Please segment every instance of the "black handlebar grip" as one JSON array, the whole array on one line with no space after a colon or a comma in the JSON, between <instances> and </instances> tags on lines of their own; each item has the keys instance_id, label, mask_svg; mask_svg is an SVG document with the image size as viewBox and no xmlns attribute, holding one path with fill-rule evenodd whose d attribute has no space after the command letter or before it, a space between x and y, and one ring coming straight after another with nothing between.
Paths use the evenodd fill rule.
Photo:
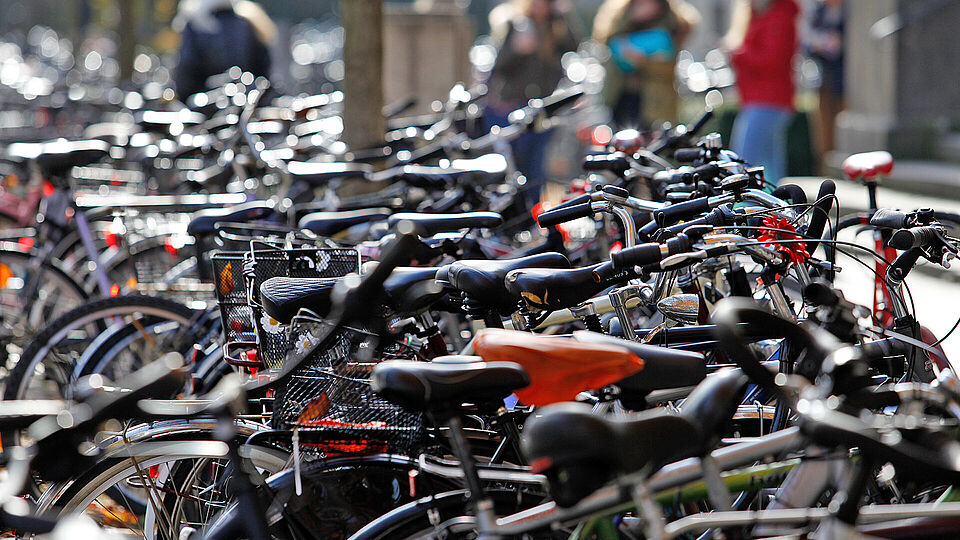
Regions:
<instances>
[{"instance_id":1,"label":"black handlebar grip","mask_svg":"<svg viewBox=\"0 0 960 540\"><path fill-rule=\"evenodd\" d=\"M654 219L660 227L671 225L682 220L695 217L711 209L709 199L704 197L671 205L654 212Z\"/></svg>"},{"instance_id":2,"label":"black handlebar grip","mask_svg":"<svg viewBox=\"0 0 960 540\"><path fill-rule=\"evenodd\" d=\"M705 181L710 180L716 177L720 174L720 167L714 163L707 163L707 164L696 167L693 172L693 178L698 181Z\"/></svg>"},{"instance_id":3,"label":"black handlebar grip","mask_svg":"<svg viewBox=\"0 0 960 540\"><path fill-rule=\"evenodd\" d=\"M583 217L590 217L594 213L589 202L586 202L578 205L556 208L540 214L537 221L540 227L545 228L574 220Z\"/></svg>"},{"instance_id":4,"label":"black handlebar grip","mask_svg":"<svg viewBox=\"0 0 960 540\"><path fill-rule=\"evenodd\" d=\"M907 227L908 218L908 214L900 211L889 209L879 209L870 219L870 224L874 226L895 229L901 229Z\"/></svg>"},{"instance_id":5,"label":"black handlebar grip","mask_svg":"<svg viewBox=\"0 0 960 540\"><path fill-rule=\"evenodd\" d=\"M836 187L835 183L831 180L827 179L822 182L818 193L817 200L812 210L812 214L806 235L812 239L818 240L822 237L829 215L834 203ZM812 254L818 246L818 241L809 242L808 252Z\"/></svg>"},{"instance_id":6,"label":"black handlebar grip","mask_svg":"<svg viewBox=\"0 0 960 540\"><path fill-rule=\"evenodd\" d=\"M542 99L542 108L546 114L551 115L564 107L574 103L585 94L583 90L578 88L553 94Z\"/></svg>"},{"instance_id":7,"label":"black handlebar grip","mask_svg":"<svg viewBox=\"0 0 960 540\"><path fill-rule=\"evenodd\" d=\"M642 266L658 262L662 259L661 246L659 243L652 242L650 243L640 244L611 254L610 258L613 270L619 270L635 266Z\"/></svg>"},{"instance_id":8,"label":"black handlebar grip","mask_svg":"<svg viewBox=\"0 0 960 540\"><path fill-rule=\"evenodd\" d=\"M899 250L910 250L908 249L927 247L935 243L939 238L939 233L936 227L930 226L923 226L906 229L901 229L895 232L888 242L889 246Z\"/></svg>"},{"instance_id":9,"label":"black handlebar grip","mask_svg":"<svg viewBox=\"0 0 960 540\"><path fill-rule=\"evenodd\" d=\"M688 134L694 135L701 131L703 128L712 117L713 116L713 112L712 108L706 108L704 113L697 121L688 131Z\"/></svg>"},{"instance_id":10,"label":"black handlebar grip","mask_svg":"<svg viewBox=\"0 0 960 540\"><path fill-rule=\"evenodd\" d=\"M556 210L562 208L566 208L574 206L578 206L588 202L591 200L591 193L584 193L561 203L554 207L548 211Z\"/></svg>"},{"instance_id":11,"label":"black handlebar grip","mask_svg":"<svg viewBox=\"0 0 960 540\"><path fill-rule=\"evenodd\" d=\"M807 204L807 198L802 188L794 184L782 184L775 189L772 193L773 196L783 200L788 200L793 204Z\"/></svg>"},{"instance_id":12,"label":"black handlebar grip","mask_svg":"<svg viewBox=\"0 0 960 540\"><path fill-rule=\"evenodd\" d=\"M689 163L694 162L702 157L703 153L701 148L681 148L674 151L673 159L678 162L685 163Z\"/></svg>"},{"instance_id":13,"label":"black handlebar grip","mask_svg":"<svg viewBox=\"0 0 960 540\"><path fill-rule=\"evenodd\" d=\"M668 256L670 256L688 252L692 250L692 243L690 238L682 233L666 241L666 243L668 250Z\"/></svg>"},{"instance_id":14,"label":"black handlebar grip","mask_svg":"<svg viewBox=\"0 0 960 540\"><path fill-rule=\"evenodd\" d=\"M659 227L655 220L652 219L638 229L638 233L642 239L649 239L658 231Z\"/></svg>"},{"instance_id":15,"label":"black handlebar grip","mask_svg":"<svg viewBox=\"0 0 960 540\"><path fill-rule=\"evenodd\" d=\"M598 265L593 271L593 280L598 283L604 282L614 277L618 272L618 271L612 261Z\"/></svg>"},{"instance_id":16,"label":"black handlebar grip","mask_svg":"<svg viewBox=\"0 0 960 540\"><path fill-rule=\"evenodd\" d=\"M605 154L589 155L585 157L582 165L585 171L609 171L621 177L630 168L630 164L625 154L621 152L617 152L612 154Z\"/></svg>"}]
</instances>

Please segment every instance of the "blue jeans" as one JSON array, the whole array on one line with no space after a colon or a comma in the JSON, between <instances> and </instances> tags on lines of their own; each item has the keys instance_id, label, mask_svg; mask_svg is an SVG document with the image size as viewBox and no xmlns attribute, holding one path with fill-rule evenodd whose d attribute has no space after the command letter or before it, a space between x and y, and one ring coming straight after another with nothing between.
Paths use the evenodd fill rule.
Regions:
<instances>
[{"instance_id":1,"label":"blue jeans","mask_svg":"<svg viewBox=\"0 0 960 540\"><path fill-rule=\"evenodd\" d=\"M787 155L787 129L793 113L790 109L763 105L748 105L743 107L737 115L733 126L730 145L731 149L753 166L765 166L764 175L766 180L774 186L786 175Z\"/></svg>"},{"instance_id":2,"label":"blue jeans","mask_svg":"<svg viewBox=\"0 0 960 540\"><path fill-rule=\"evenodd\" d=\"M537 133L533 132L525 133L511 142L511 149L516 166L526 179L526 183L523 187L524 199L528 208L532 208L540 199L542 187L546 176L545 169L546 152L551 138L551 131ZM509 125L507 118L510 111L503 112L495 110L488 106L485 112L485 122L487 130L494 125L503 127Z\"/></svg>"}]
</instances>

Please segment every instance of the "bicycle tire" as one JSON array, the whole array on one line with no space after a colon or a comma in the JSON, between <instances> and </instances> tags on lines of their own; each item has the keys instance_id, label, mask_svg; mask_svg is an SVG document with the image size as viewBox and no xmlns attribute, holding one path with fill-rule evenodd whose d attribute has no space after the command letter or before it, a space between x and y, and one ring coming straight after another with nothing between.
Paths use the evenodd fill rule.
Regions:
<instances>
[{"instance_id":1,"label":"bicycle tire","mask_svg":"<svg viewBox=\"0 0 960 540\"><path fill-rule=\"evenodd\" d=\"M152 446L159 442L168 443L167 449L171 454L143 456L135 462L129 457L108 456L100 460L69 481L56 484L47 489L38 502L38 508L48 516L59 517L81 513L95 503L102 505L101 497L106 496L128 511L143 516L143 524L152 530L144 531L144 538L154 539L155 511L146 499L134 500L125 495L132 489L128 486L121 486L128 478L139 477L139 471L166 466L166 477L161 469L152 481L164 482L168 479L176 477L177 464L191 463L194 468L197 462L225 459L216 448L200 447L198 443L211 442L212 428L164 436L158 436L130 444L125 448L131 453L138 453L142 447L149 453ZM251 460L254 465L268 472L276 471L286 463L288 456L279 456L275 449L252 447L247 450L245 457ZM162 483L156 486L162 495L159 502L168 510L175 508L184 494L176 490L171 491ZM176 454L176 448L182 449L182 453Z\"/></svg>"},{"instance_id":2,"label":"bicycle tire","mask_svg":"<svg viewBox=\"0 0 960 540\"><path fill-rule=\"evenodd\" d=\"M36 374L38 366L45 360L48 353L74 330L89 325L102 331L105 326L96 322L123 314L140 314L158 319L163 318L185 324L189 323L195 311L176 302L163 298L135 295L120 297L106 298L87 303L65 313L46 326L30 343L24 350L18 361L10 371L6 379L3 390L3 400L27 399L31 378ZM16 437L8 433L1 433L0 440L4 446L16 443ZM75 366L67 361L65 366L72 371Z\"/></svg>"},{"instance_id":3,"label":"bicycle tire","mask_svg":"<svg viewBox=\"0 0 960 540\"><path fill-rule=\"evenodd\" d=\"M340 458L304 466L301 472L303 495L294 495L294 470L288 469L267 479L268 491L273 499L286 500L282 505L271 504L286 509L278 520L271 519L270 535L280 538L313 538L346 539L366 524L374 521L384 514L415 500L408 493L409 471L418 469L416 462L394 456L375 455ZM202 537L208 540L243 539L243 517L234 503L215 518ZM443 492L459 488L457 484L448 479L421 471L418 483Z\"/></svg>"},{"instance_id":4,"label":"bicycle tire","mask_svg":"<svg viewBox=\"0 0 960 540\"><path fill-rule=\"evenodd\" d=\"M35 329L30 327L30 318L41 317L45 319L60 316L78 304L87 300L89 296L81 285L65 270L58 265L56 261L50 262L40 261L31 253L13 249L0 248L0 265L6 267L8 271L12 268L39 265L44 276L43 283L46 287L51 285L61 290L74 300L76 304L67 304L55 306L51 311L36 315L32 313L24 313L20 307L9 304L9 300L3 300L11 293L5 293L6 285L0 286L0 315L7 313L14 313L14 317L22 318L21 323L26 324L18 329L12 326L17 324L14 320L9 323L4 315L0 322L4 326L0 331L10 334L10 342L25 344L26 340L31 339ZM68 297L57 295L58 299ZM5 281L14 276L8 276Z\"/></svg>"},{"instance_id":5,"label":"bicycle tire","mask_svg":"<svg viewBox=\"0 0 960 540\"><path fill-rule=\"evenodd\" d=\"M161 320L148 328L130 323L122 326L116 325L102 333L84 352L74 371L78 378L96 373L111 375L106 369L108 364L113 364L120 353L130 344L136 341L139 335L146 330L149 335L157 335L162 331L180 332L179 327L175 328L171 327L171 321ZM219 324L219 318L213 319L206 317L192 317L188 335L183 337L177 336L177 343L182 345L179 351L190 360L194 359L190 347L197 346L204 350L214 347L219 350L221 331ZM190 366L195 375L202 363ZM229 364L222 363L230 368Z\"/></svg>"}]
</instances>

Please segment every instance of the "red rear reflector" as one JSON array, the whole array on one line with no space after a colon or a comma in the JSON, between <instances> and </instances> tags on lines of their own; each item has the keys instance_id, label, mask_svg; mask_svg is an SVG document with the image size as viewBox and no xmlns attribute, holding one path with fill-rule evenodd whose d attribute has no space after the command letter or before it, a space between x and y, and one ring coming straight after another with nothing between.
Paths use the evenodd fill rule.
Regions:
<instances>
[{"instance_id":1,"label":"red rear reflector","mask_svg":"<svg viewBox=\"0 0 960 540\"><path fill-rule=\"evenodd\" d=\"M605 146L609 144L612 139L613 133L611 128L605 125L601 125L594 128L592 135L592 143L597 146Z\"/></svg>"},{"instance_id":2,"label":"red rear reflector","mask_svg":"<svg viewBox=\"0 0 960 540\"><path fill-rule=\"evenodd\" d=\"M179 250L172 242L171 238L165 238L164 245L165 249L169 255L173 258L177 258Z\"/></svg>"},{"instance_id":3,"label":"red rear reflector","mask_svg":"<svg viewBox=\"0 0 960 540\"><path fill-rule=\"evenodd\" d=\"M531 462L530 465L532 472L536 473L540 473L551 467L553 464L551 458L545 456L536 459Z\"/></svg>"},{"instance_id":4,"label":"red rear reflector","mask_svg":"<svg viewBox=\"0 0 960 540\"><path fill-rule=\"evenodd\" d=\"M27 251L31 250L34 246L35 242L32 237L22 237L18 239L18 245L23 251Z\"/></svg>"}]
</instances>

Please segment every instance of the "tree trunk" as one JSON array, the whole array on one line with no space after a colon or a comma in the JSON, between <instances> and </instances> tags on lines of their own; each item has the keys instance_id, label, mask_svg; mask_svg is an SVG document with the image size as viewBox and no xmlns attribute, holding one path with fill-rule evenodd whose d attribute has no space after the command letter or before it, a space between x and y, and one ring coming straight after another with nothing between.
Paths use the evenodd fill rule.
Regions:
<instances>
[{"instance_id":1,"label":"tree trunk","mask_svg":"<svg viewBox=\"0 0 960 540\"><path fill-rule=\"evenodd\" d=\"M383 100L383 0L341 0L342 23L345 30L345 39L343 52L345 67L343 86L344 96L344 111L343 115L344 129L343 139L350 148L370 147L382 143L385 130L385 121L382 114Z\"/></svg>"},{"instance_id":2,"label":"tree trunk","mask_svg":"<svg viewBox=\"0 0 960 540\"><path fill-rule=\"evenodd\" d=\"M119 16L119 27L118 32L119 36L118 59L120 71L120 79L121 83L130 81L133 71L133 64L134 60L138 25L136 19L136 8L134 0L118 0Z\"/></svg>"}]
</instances>

